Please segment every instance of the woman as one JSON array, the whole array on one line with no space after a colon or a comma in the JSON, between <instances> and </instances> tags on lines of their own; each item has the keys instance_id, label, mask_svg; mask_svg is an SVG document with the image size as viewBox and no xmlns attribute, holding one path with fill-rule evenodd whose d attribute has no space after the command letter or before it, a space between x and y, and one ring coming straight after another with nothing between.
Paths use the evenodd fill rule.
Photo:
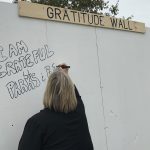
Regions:
<instances>
[{"instance_id":1,"label":"woman","mask_svg":"<svg viewBox=\"0 0 150 150\"><path fill-rule=\"evenodd\" d=\"M48 80L47 86L45 91L43 103L45 108L35 115L30 118L27 122L25 126L24 131L19 143L18 150L93 150L93 146L91 138L89 131L86 117L83 103L77 89L73 84L68 74L68 70L65 66L63 70L60 64L57 71L54 71L50 76Z\"/></svg>"}]
</instances>

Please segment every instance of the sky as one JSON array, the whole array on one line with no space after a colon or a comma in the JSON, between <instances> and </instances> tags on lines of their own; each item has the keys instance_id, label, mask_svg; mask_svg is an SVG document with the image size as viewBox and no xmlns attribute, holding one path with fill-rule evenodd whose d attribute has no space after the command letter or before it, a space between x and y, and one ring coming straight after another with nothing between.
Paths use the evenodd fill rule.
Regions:
<instances>
[{"instance_id":1,"label":"sky","mask_svg":"<svg viewBox=\"0 0 150 150\"><path fill-rule=\"evenodd\" d=\"M119 3L119 13L118 17L126 16L124 17L128 18L127 17L132 15L134 16L132 20L133 20L145 23L146 27L150 27L150 0L120 0ZM113 3L117 1L115 0L109 0L113 2Z\"/></svg>"},{"instance_id":2,"label":"sky","mask_svg":"<svg viewBox=\"0 0 150 150\"><path fill-rule=\"evenodd\" d=\"M120 0L119 3L119 14L115 17L122 18L124 16L126 18L132 15L134 16L132 20L135 21L141 22L145 23L146 27L150 27L150 0ZM109 0L110 4L114 4L118 1L116 0ZM0 1L12 3L11 2L14 0L0 0Z\"/></svg>"}]
</instances>

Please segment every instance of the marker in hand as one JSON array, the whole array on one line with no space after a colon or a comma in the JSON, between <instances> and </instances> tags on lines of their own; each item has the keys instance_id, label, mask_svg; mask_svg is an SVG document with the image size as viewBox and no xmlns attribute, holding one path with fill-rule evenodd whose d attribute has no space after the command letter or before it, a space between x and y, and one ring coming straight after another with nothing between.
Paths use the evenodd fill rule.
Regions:
<instances>
[{"instance_id":1,"label":"marker in hand","mask_svg":"<svg viewBox=\"0 0 150 150\"><path fill-rule=\"evenodd\" d=\"M64 64L61 64L63 65L59 65L55 67L61 67L62 69L66 69L71 67Z\"/></svg>"}]
</instances>

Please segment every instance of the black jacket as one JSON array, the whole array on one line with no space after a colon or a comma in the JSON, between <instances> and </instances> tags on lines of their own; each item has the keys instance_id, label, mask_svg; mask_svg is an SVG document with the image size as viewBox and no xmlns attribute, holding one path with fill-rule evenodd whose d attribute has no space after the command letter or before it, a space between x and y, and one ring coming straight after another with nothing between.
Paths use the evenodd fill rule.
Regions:
<instances>
[{"instance_id":1,"label":"black jacket","mask_svg":"<svg viewBox=\"0 0 150 150\"><path fill-rule=\"evenodd\" d=\"M47 108L46 108L42 110L38 113L30 118L27 122L25 126L24 131L19 143L18 150L93 150L93 146L91 138L89 131L83 103L79 94L75 86L75 91L78 102L78 104L76 110L67 114L59 112L56 112Z\"/></svg>"}]
</instances>

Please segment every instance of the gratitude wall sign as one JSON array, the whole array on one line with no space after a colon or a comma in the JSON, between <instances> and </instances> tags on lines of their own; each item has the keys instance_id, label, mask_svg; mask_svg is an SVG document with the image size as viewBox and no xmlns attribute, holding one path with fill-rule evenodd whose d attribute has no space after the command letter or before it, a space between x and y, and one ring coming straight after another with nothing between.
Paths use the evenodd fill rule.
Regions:
<instances>
[{"instance_id":1,"label":"gratitude wall sign","mask_svg":"<svg viewBox=\"0 0 150 150\"><path fill-rule=\"evenodd\" d=\"M129 31L134 32L145 33L145 24L140 22L125 20L125 19L110 17L92 13L88 13L79 11L62 8L45 5L34 3L27 2L23 1L21 1L18 3L19 7L19 16L21 16L35 18L50 20L64 22L76 24L86 25L91 26L107 28L121 30Z\"/></svg>"}]
</instances>

